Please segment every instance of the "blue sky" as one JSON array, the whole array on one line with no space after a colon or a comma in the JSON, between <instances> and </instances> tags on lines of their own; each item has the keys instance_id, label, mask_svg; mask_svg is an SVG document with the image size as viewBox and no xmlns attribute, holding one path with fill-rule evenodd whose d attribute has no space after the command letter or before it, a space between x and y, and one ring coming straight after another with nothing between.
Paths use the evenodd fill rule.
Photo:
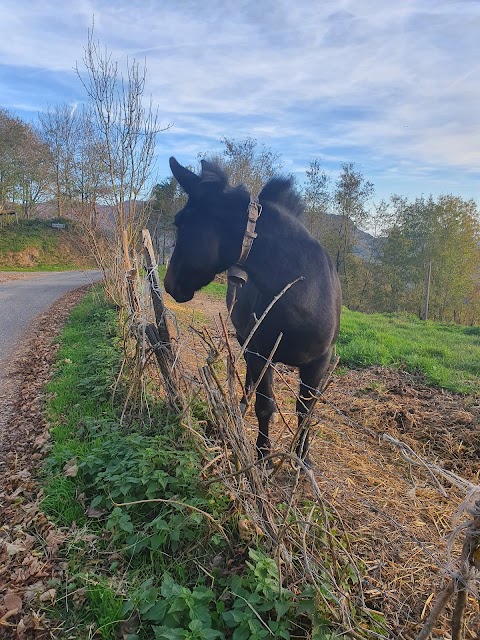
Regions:
<instances>
[{"instance_id":1,"label":"blue sky","mask_svg":"<svg viewBox=\"0 0 480 640\"><path fill-rule=\"evenodd\" d=\"M174 155L185 164L195 164L198 152L218 153L224 136L240 140L250 136L281 154L285 170L302 178L311 160L318 158L334 179L342 162L353 162L376 187L376 199L395 193L409 196L448 193L477 198L480 170L480 0L336 0L108 0L0 0L0 105L31 121L49 105L67 102L74 106L85 100L85 92L75 73L76 62L81 66L88 29L95 18L95 36L122 65L128 57L147 61L147 92L159 106L162 123L173 126L159 136L156 172L161 177L168 175L168 156Z\"/></svg>"}]
</instances>

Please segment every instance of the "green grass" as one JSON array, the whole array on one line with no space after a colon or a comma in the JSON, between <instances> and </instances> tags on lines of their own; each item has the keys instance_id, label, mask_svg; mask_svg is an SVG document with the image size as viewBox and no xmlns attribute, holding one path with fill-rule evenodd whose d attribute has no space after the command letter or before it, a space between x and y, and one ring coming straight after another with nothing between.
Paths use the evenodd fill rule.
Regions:
<instances>
[{"instance_id":1,"label":"green grass","mask_svg":"<svg viewBox=\"0 0 480 640\"><path fill-rule=\"evenodd\" d=\"M377 365L405 369L409 372L423 374L428 383L451 391L476 395L480 393L480 327L471 327L427 321L423 321L410 314L367 314L349 311L345 307L342 312L340 337L338 343L338 352L341 358L341 367L358 368ZM224 298L226 294L226 284L213 282L208 285L202 291L218 298ZM164 277L165 267L160 274Z\"/></svg>"},{"instance_id":2,"label":"green grass","mask_svg":"<svg viewBox=\"0 0 480 640\"><path fill-rule=\"evenodd\" d=\"M73 271L86 268L85 266L81 266L77 263L71 262L73 263L64 263L61 265L57 265L45 264L32 267L16 266L4 266L0 265L0 272L13 273L30 273L53 272Z\"/></svg>"},{"instance_id":3,"label":"green grass","mask_svg":"<svg viewBox=\"0 0 480 640\"><path fill-rule=\"evenodd\" d=\"M44 490L45 496L43 503L43 510L63 526L68 526L75 520L79 525L84 523L83 511L74 499L78 483L74 477L63 477L63 467L69 460L85 457L93 442L83 424L91 420L105 421L112 420L114 415L111 403L111 386L119 369L119 353L114 341L116 334L116 312L106 304L99 288L91 291L81 304L74 309L62 334L54 375L47 388L49 394L48 407L48 416L52 423L53 446L49 457L49 471Z\"/></svg>"},{"instance_id":4,"label":"green grass","mask_svg":"<svg viewBox=\"0 0 480 640\"><path fill-rule=\"evenodd\" d=\"M480 327L471 327L418 320L415 316L403 314L365 314L344 309L342 315L341 330L338 345L338 350L342 364L352 368L378 365L405 369L411 372L423 374L429 383L453 391L474 394L480 393Z\"/></svg>"},{"instance_id":5,"label":"green grass","mask_svg":"<svg viewBox=\"0 0 480 640\"><path fill-rule=\"evenodd\" d=\"M68 227L64 230L53 229L51 225L52 221L34 220L23 220L0 227L0 271L19 271L23 272L72 270L87 266L88 262L78 250L78 239L75 238L72 224L64 221Z\"/></svg>"},{"instance_id":6,"label":"green grass","mask_svg":"<svg viewBox=\"0 0 480 640\"><path fill-rule=\"evenodd\" d=\"M227 290L226 284L214 281L202 288L201 291L206 294L219 299L225 299L226 293L226 288Z\"/></svg>"}]
</instances>

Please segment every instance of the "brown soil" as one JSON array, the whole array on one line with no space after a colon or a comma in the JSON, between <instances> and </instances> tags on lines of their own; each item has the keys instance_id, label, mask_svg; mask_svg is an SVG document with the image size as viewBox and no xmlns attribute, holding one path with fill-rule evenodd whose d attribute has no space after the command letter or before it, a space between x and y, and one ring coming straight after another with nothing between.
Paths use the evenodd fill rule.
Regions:
<instances>
[{"instance_id":1,"label":"brown soil","mask_svg":"<svg viewBox=\"0 0 480 640\"><path fill-rule=\"evenodd\" d=\"M311 453L315 476L325 503L338 520L338 528L346 532L355 558L364 568L363 592L367 606L383 613L396 637L414 639L428 615L437 595L458 566L457 562L463 541L461 533L449 559L448 536L459 523L470 520L466 512L453 519L465 497L465 490L451 484L439 474L434 474L422 464L423 460L459 475L474 486L480 484L480 399L452 393L428 386L422 378L402 371L372 367L336 376L325 394L325 401L317 406ZM192 302L182 306L170 303L182 328L181 356L190 372L204 362L206 352L197 334L187 331L188 324L198 329L206 324L213 335L222 336L219 314L226 316L225 302L197 295ZM297 424L293 391L299 386L296 372L280 365L276 374L275 396L282 415L271 428L272 448L280 451L287 451ZM480 638L480 608L474 598L469 596L465 638ZM434 630L434 638L449 638L451 609L447 609ZM250 409L246 418L253 443L257 430L254 412ZM304 496L315 501L309 483L304 483ZM411 450L406 456L393 441L405 443ZM279 483L292 483L292 476L288 473L279 478ZM230 326L231 347L238 348Z\"/></svg>"}]
</instances>

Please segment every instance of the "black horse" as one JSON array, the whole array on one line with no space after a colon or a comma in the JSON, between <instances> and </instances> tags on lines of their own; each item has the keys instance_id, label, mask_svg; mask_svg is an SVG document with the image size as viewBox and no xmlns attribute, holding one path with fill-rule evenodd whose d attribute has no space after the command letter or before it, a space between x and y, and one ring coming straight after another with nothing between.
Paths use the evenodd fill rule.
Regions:
<instances>
[{"instance_id":1,"label":"black horse","mask_svg":"<svg viewBox=\"0 0 480 640\"><path fill-rule=\"evenodd\" d=\"M244 186L230 187L226 175L217 164L203 160L200 176L183 167L172 157L169 163L173 174L188 196L187 204L176 216L177 240L165 279L165 289L178 302L190 301L196 291L213 280L216 275L241 262L246 281L242 286L235 287L235 299L231 316L240 344L244 343L253 327L271 302L289 284L298 279L274 304L254 333L245 354L247 365L246 391L255 386L280 334L283 335L272 360L298 367L301 381L296 408L300 425L314 400L316 390L329 365L333 346L338 335L341 306L341 292L337 273L328 254L308 232L299 219L303 213L303 205L290 180L276 177L265 185L259 196L259 205L253 205L253 213L262 211L255 226L250 195ZM259 459L270 453L269 422L276 409L272 395L273 371L269 365L256 389L255 410L259 425L257 448ZM308 431L304 429L296 454L308 462ZM234 291L229 284L227 302L231 304Z\"/></svg>"}]
</instances>

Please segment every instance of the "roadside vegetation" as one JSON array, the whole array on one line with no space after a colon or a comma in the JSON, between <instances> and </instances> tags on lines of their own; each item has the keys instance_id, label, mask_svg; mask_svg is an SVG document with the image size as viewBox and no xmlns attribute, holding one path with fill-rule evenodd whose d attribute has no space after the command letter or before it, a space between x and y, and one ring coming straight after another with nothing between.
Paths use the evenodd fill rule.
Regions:
<instances>
[{"instance_id":1,"label":"roadside vegetation","mask_svg":"<svg viewBox=\"0 0 480 640\"><path fill-rule=\"evenodd\" d=\"M304 637L306 628L313 627L317 638L329 638L327 610L319 606L308 586L301 587L294 593L282 587L277 562L264 551L254 532L247 542L240 534L239 521L243 516L219 482L206 487L202 470L211 455L166 411L163 403L151 405L150 420L120 425L118 405L112 401L112 390L119 372L122 352L117 334L116 313L95 290L74 312L62 335L55 374L49 386L48 414L53 426L53 445L44 469L45 483L43 505L46 514L63 527L77 526L69 547L69 577L64 587L65 596L49 614L63 620L66 638L72 629L76 638L86 638L93 628L101 638L150 638L167 639L263 638L268 636L281 638ZM201 431L205 416L199 407L197 428Z\"/></svg>"},{"instance_id":2,"label":"roadside vegetation","mask_svg":"<svg viewBox=\"0 0 480 640\"><path fill-rule=\"evenodd\" d=\"M79 235L75 230L73 223L65 220L19 220L0 227L0 270L7 271L59 271L93 267L93 260L87 256L87 248L83 247ZM52 228L52 222L60 222L66 224L66 229L58 229Z\"/></svg>"}]
</instances>

